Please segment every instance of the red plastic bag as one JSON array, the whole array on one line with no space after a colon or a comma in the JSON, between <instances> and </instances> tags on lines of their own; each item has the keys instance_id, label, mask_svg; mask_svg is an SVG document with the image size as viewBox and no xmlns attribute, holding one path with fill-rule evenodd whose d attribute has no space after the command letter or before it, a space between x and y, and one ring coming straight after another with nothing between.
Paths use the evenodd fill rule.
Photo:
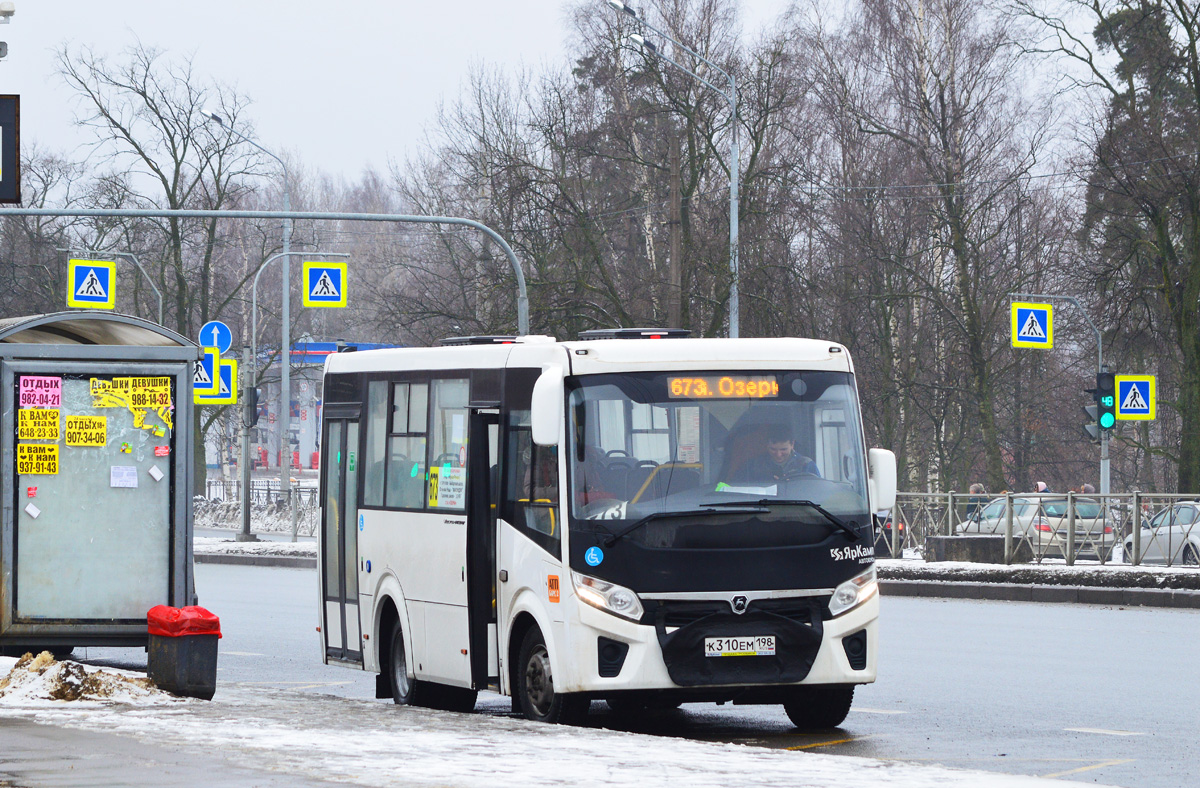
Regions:
<instances>
[{"instance_id":1,"label":"red plastic bag","mask_svg":"<svg viewBox=\"0 0 1200 788\"><path fill-rule=\"evenodd\" d=\"M149 634L165 637L176 637L200 635L215 635L221 637L219 618L208 610L198 606L191 606L180 608L159 605L149 610L147 616Z\"/></svg>"}]
</instances>

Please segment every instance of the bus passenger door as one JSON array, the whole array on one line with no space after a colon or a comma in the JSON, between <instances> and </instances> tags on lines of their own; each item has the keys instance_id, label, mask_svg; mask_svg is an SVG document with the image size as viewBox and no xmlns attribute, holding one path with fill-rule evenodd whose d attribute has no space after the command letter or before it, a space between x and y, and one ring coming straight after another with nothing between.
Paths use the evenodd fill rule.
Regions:
<instances>
[{"instance_id":1,"label":"bus passenger door","mask_svg":"<svg viewBox=\"0 0 1200 788\"><path fill-rule=\"evenodd\" d=\"M499 417L497 410L472 410L470 418L468 491L467 566L470 570L468 585L468 606L471 678L473 689L485 689L498 677L496 614L496 525L499 483L498 471Z\"/></svg>"},{"instance_id":2,"label":"bus passenger door","mask_svg":"<svg viewBox=\"0 0 1200 788\"><path fill-rule=\"evenodd\" d=\"M358 477L359 423L357 419L327 418L323 444L324 456L321 469L324 493L321 535L322 544L321 581L323 604L323 631L326 658L357 662L362 661L360 623L358 604L358 565L357 532L359 490Z\"/></svg>"}]
</instances>

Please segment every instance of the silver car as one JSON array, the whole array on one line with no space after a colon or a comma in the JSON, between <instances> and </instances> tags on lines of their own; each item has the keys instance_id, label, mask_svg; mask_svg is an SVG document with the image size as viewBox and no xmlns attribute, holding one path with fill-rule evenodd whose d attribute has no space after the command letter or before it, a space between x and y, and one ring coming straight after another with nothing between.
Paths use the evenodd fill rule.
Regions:
<instances>
[{"instance_id":1,"label":"silver car","mask_svg":"<svg viewBox=\"0 0 1200 788\"><path fill-rule=\"evenodd\" d=\"M1068 537L1068 500L1066 496L1026 496L1012 497L1014 539L1027 538L1036 556L1064 556ZM1112 524L1100 502L1092 498L1076 497L1074 501L1075 509L1075 548L1077 557L1088 558L1109 557L1115 543ZM1006 525L1005 498L996 498L957 527L959 534L1004 534Z\"/></svg>"},{"instance_id":2,"label":"silver car","mask_svg":"<svg viewBox=\"0 0 1200 788\"><path fill-rule=\"evenodd\" d=\"M1140 562L1193 566L1200 565L1200 501L1181 501L1163 509L1148 520L1142 520L1140 539ZM1128 563L1132 563L1133 549L1133 538L1131 534L1124 540L1124 554Z\"/></svg>"}]
</instances>

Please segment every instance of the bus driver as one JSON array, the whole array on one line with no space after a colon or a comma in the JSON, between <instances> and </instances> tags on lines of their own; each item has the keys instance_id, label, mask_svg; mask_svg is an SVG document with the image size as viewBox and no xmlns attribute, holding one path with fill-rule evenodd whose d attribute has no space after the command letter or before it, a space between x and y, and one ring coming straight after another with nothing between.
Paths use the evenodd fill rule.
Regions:
<instances>
[{"instance_id":1,"label":"bus driver","mask_svg":"<svg viewBox=\"0 0 1200 788\"><path fill-rule=\"evenodd\" d=\"M771 428L764 452L748 461L739 474L743 481L777 481L806 475L820 477L819 468L812 458L796 453L794 449L794 439L791 426L787 424L779 424Z\"/></svg>"}]
</instances>

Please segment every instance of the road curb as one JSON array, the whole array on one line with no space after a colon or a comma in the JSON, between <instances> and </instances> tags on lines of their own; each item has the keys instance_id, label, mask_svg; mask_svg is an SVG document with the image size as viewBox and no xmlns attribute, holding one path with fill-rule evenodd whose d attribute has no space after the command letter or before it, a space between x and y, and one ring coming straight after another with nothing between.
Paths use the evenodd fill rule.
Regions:
<instances>
[{"instance_id":1,"label":"road curb","mask_svg":"<svg viewBox=\"0 0 1200 788\"><path fill-rule=\"evenodd\" d=\"M297 556L215 553L198 553L193 556L196 563L206 563L257 566L312 569L317 567L317 560L315 556Z\"/></svg>"},{"instance_id":2,"label":"road curb","mask_svg":"<svg viewBox=\"0 0 1200 788\"><path fill-rule=\"evenodd\" d=\"M892 580L882 579L880 585L882 595L913 597L1056 603L1094 604L1114 606L1142 606L1184 609L1200 609L1200 591L1175 589L1120 588L1006 583L949 582L917 580Z\"/></svg>"}]
</instances>

